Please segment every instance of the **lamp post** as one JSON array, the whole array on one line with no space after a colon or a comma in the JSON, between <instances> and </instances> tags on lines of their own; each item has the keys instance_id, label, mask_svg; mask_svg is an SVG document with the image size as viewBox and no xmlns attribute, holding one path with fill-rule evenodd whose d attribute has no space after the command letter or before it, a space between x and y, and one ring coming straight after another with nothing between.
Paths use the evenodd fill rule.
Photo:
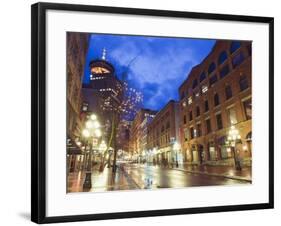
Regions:
<instances>
[{"instance_id":1,"label":"lamp post","mask_svg":"<svg viewBox=\"0 0 281 226\"><path fill-rule=\"evenodd\" d=\"M178 151L180 150L180 146L178 142L176 141L173 145L173 149L175 153L176 157L176 166L178 169L179 164L178 166Z\"/></svg>"},{"instance_id":2,"label":"lamp post","mask_svg":"<svg viewBox=\"0 0 281 226\"><path fill-rule=\"evenodd\" d=\"M85 125L85 127L82 132L83 137L86 138L87 147L89 151L90 157L88 164L88 171L91 171L92 167L92 152L93 144L94 140L92 139L96 138L96 139L100 138L102 134L100 128L100 124L95 114L92 114L86 122Z\"/></svg>"},{"instance_id":3,"label":"lamp post","mask_svg":"<svg viewBox=\"0 0 281 226\"><path fill-rule=\"evenodd\" d=\"M241 139L241 137L238 130L236 129L234 125L232 125L229 131L226 143L226 145L230 147L233 153L234 158L234 162L236 170L242 171L241 170L241 165L239 159L238 161L236 146L237 141Z\"/></svg>"}]
</instances>

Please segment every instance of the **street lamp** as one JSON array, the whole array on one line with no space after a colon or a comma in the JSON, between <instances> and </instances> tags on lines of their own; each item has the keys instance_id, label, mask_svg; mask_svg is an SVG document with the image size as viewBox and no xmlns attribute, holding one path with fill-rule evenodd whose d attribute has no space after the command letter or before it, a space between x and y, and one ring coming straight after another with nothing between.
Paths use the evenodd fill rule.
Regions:
<instances>
[{"instance_id":1,"label":"street lamp","mask_svg":"<svg viewBox=\"0 0 281 226\"><path fill-rule=\"evenodd\" d=\"M234 158L234 162L236 170L237 170L241 171L241 167L240 162L237 157L236 145L237 141L241 139L241 137L238 130L236 129L234 125L232 125L229 131L226 143L227 146L229 146L233 153Z\"/></svg>"},{"instance_id":2,"label":"street lamp","mask_svg":"<svg viewBox=\"0 0 281 226\"><path fill-rule=\"evenodd\" d=\"M176 167L180 166L178 164L178 151L180 150L180 146L178 142L176 141L173 145L173 150L175 151L176 157Z\"/></svg>"},{"instance_id":3,"label":"street lamp","mask_svg":"<svg viewBox=\"0 0 281 226\"><path fill-rule=\"evenodd\" d=\"M82 134L85 139L86 137L87 143L87 145L90 152L90 159L88 163L88 170L91 170L92 168L92 149L93 143L92 139L89 143L89 140L92 138L100 138L102 134L101 130L100 129L100 124L98 120L97 121L97 117L95 114L91 114L89 117L89 118L85 123L85 127L82 131Z\"/></svg>"}]
</instances>

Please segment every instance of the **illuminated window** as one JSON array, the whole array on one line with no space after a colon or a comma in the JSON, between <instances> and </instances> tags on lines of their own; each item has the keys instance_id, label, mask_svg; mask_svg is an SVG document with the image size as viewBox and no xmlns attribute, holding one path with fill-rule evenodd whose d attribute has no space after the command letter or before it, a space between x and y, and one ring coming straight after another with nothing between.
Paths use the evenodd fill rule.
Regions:
<instances>
[{"instance_id":1,"label":"illuminated window","mask_svg":"<svg viewBox=\"0 0 281 226\"><path fill-rule=\"evenodd\" d=\"M191 95L188 99L188 104L192 104L192 97Z\"/></svg>"},{"instance_id":2,"label":"illuminated window","mask_svg":"<svg viewBox=\"0 0 281 226\"><path fill-rule=\"evenodd\" d=\"M238 123L237 122L236 112L233 106L232 108L230 108L228 109L228 113L229 121L231 125L234 124Z\"/></svg>"},{"instance_id":3,"label":"illuminated window","mask_svg":"<svg viewBox=\"0 0 281 226\"><path fill-rule=\"evenodd\" d=\"M205 85L203 86L202 87L202 93L204 93L208 91L208 87L209 86Z\"/></svg>"},{"instance_id":4,"label":"illuminated window","mask_svg":"<svg viewBox=\"0 0 281 226\"><path fill-rule=\"evenodd\" d=\"M92 75L93 74L103 74L110 73L110 71L105 68L101 67L95 67L91 68Z\"/></svg>"}]
</instances>

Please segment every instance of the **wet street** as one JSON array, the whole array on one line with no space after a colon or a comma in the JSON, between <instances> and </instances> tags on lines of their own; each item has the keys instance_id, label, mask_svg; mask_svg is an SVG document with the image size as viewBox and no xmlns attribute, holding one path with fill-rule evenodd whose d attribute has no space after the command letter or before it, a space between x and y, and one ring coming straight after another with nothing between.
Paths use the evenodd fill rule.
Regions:
<instances>
[{"instance_id":1,"label":"wet street","mask_svg":"<svg viewBox=\"0 0 281 226\"><path fill-rule=\"evenodd\" d=\"M238 180L221 177L186 172L178 169L164 168L157 166L146 166L132 165L130 166L126 166L126 170L130 176L130 177L134 179L135 183L139 185L139 187L144 188L175 188L195 186L225 185L240 184L245 184L246 182Z\"/></svg>"},{"instance_id":2,"label":"wet street","mask_svg":"<svg viewBox=\"0 0 281 226\"><path fill-rule=\"evenodd\" d=\"M195 173L179 168L166 168L158 166L135 164L124 164L123 166L118 168L117 173L112 173L112 168L104 168L104 172L99 172L98 170L94 170L91 177L92 183L92 189L83 189L83 185L85 178L85 173L81 171L77 173L72 173L68 178L68 192L97 192L117 190L147 189L172 188L178 188L196 186L226 185L245 184L250 184L249 181L219 176L210 175L202 173Z\"/></svg>"}]
</instances>

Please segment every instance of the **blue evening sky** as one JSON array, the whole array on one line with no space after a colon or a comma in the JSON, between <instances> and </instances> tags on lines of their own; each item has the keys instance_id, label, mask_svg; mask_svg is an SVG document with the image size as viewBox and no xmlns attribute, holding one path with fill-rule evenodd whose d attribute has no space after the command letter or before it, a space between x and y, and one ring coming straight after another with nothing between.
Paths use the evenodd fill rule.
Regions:
<instances>
[{"instance_id":1,"label":"blue evening sky","mask_svg":"<svg viewBox=\"0 0 281 226\"><path fill-rule=\"evenodd\" d=\"M86 60L84 79L84 83L88 83L90 73L89 66L89 62L94 59L100 59L102 55L102 49L106 48L106 60L110 62L115 68L117 76L121 79L122 74L127 74L127 80L129 85L137 89L142 92L144 96L143 107L155 110L159 110L171 99L178 100L178 88L186 78L193 66L198 64L208 55L215 43L215 40L194 39L182 38L173 38L151 37L139 36L117 35L91 34L89 48Z\"/></svg>"}]
</instances>

